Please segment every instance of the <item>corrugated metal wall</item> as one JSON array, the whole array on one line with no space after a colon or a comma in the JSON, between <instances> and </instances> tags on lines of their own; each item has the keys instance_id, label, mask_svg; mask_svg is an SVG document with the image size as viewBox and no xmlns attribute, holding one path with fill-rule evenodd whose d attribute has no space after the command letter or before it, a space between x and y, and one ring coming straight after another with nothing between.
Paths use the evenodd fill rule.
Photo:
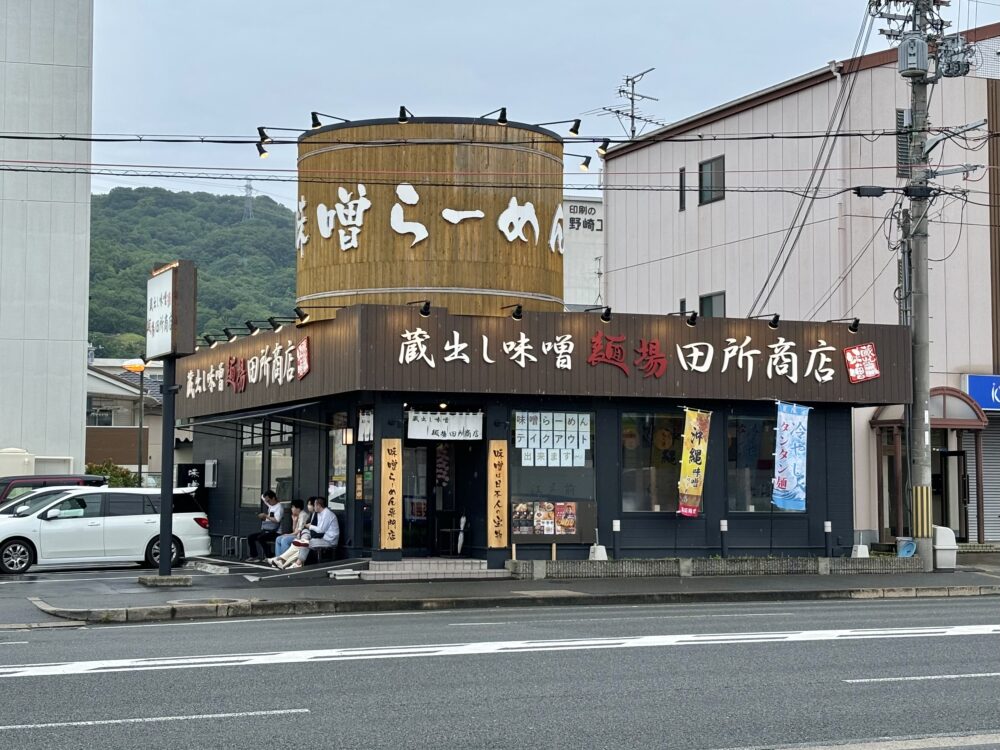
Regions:
<instances>
[{"instance_id":1,"label":"corrugated metal wall","mask_svg":"<svg viewBox=\"0 0 1000 750\"><path fill-rule=\"evenodd\" d=\"M1000 415L990 417L990 426L982 432L985 541L1000 541ZM978 514L976 505L977 491L977 477L974 435L967 430L963 435L963 448L966 452L970 484L968 525L969 523L969 540L973 542L977 541Z\"/></svg>"}]
</instances>

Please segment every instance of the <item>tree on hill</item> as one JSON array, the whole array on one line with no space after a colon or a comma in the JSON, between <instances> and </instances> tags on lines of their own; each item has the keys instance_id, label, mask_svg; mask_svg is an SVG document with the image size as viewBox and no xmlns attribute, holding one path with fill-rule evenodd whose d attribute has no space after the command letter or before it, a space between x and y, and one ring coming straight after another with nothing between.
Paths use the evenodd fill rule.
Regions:
<instances>
[{"instance_id":1,"label":"tree on hill","mask_svg":"<svg viewBox=\"0 0 1000 750\"><path fill-rule=\"evenodd\" d=\"M198 331L220 331L225 326L242 325L247 319L262 320L272 315L289 316L295 303L294 213L265 196L254 197L253 219L243 222L244 196L169 191L161 188L115 188L107 194L92 197L89 331L99 357L140 357L144 352L146 283L151 269L175 259L193 260L198 268Z\"/></svg>"}]
</instances>

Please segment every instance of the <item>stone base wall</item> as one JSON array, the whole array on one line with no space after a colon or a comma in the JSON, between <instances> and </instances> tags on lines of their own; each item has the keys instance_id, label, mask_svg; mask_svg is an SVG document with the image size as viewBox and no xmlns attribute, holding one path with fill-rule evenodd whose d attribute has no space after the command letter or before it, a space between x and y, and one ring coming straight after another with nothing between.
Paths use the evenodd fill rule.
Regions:
<instances>
[{"instance_id":1,"label":"stone base wall","mask_svg":"<svg viewBox=\"0 0 1000 750\"><path fill-rule=\"evenodd\" d=\"M600 561L578 560L507 560L505 565L515 579L556 579L715 576L743 576L816 574L882 574L923 572L923 564L920 558L875 557L869 558L759 557L740 558L695 558L635 559Z\"/></svg>"}]
</instances>

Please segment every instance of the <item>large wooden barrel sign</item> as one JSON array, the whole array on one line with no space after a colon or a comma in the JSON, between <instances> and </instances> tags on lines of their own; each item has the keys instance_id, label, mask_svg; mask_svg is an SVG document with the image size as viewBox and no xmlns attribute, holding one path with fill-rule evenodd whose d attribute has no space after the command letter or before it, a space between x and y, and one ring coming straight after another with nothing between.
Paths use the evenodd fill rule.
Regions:
<instances>
[{"instance_id":1,"label":"large wooden barrel sign","mask_svg":"<svg viewBox=\"0 0 1000 750\"><path fill-rule=\"evenodd\" d=\"M299 194L296 231L298 303L317 319L332 318L336 307L363 303L402 304L424 299L455 314L506 315L505 306L521 304L525 310L560 311L563 291L562 141L554 132L535 126L512 123L501 125L492 120L449 118L412 118L407 122L372 120L339 124L311 130L299 139Z\"/></svg>"}]
</instances>

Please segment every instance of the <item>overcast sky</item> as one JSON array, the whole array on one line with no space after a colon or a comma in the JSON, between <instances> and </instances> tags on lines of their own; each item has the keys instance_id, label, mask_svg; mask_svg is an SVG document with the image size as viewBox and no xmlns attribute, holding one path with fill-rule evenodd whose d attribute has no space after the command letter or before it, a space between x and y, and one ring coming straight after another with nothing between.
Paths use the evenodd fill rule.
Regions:
<instances>
[{"instance_id":1,"label":"overcast sky","mask_svg":"<svg viewBox=\"0 0 1000 750\"><path fill-rule=\"evenodd\" d=\"M256 136L256 125L306 129L312 109L351 119L394 116L402 103L418 115L476 116L505 105L511 120L538 122L579 117L596 108L621 104L616 92L624 76L654 67L637 90L660 100L645 103L642 111L667 123L851 56L868 0L636 0L620 4L587 0L507 0L495 3L464 0L306 0L95 0L93 132ZM92 159L102 163L294 170L295 146L275 146L268 161L259 160L253 145L175 145L97 145ZM243 183L94 176L93 191L104 192L116 185L158 184L169 189L243 193ZM945 15L965 28L1000 20L1000 3L954 0ZM623 137L615 118L587 115L581 134ZM295 184L260 181L254 188L292 206ZM868 51L884 48L884 40L873 32ZM593 154L593 146L571 148Z\"/></svg>"}]
</instances>

